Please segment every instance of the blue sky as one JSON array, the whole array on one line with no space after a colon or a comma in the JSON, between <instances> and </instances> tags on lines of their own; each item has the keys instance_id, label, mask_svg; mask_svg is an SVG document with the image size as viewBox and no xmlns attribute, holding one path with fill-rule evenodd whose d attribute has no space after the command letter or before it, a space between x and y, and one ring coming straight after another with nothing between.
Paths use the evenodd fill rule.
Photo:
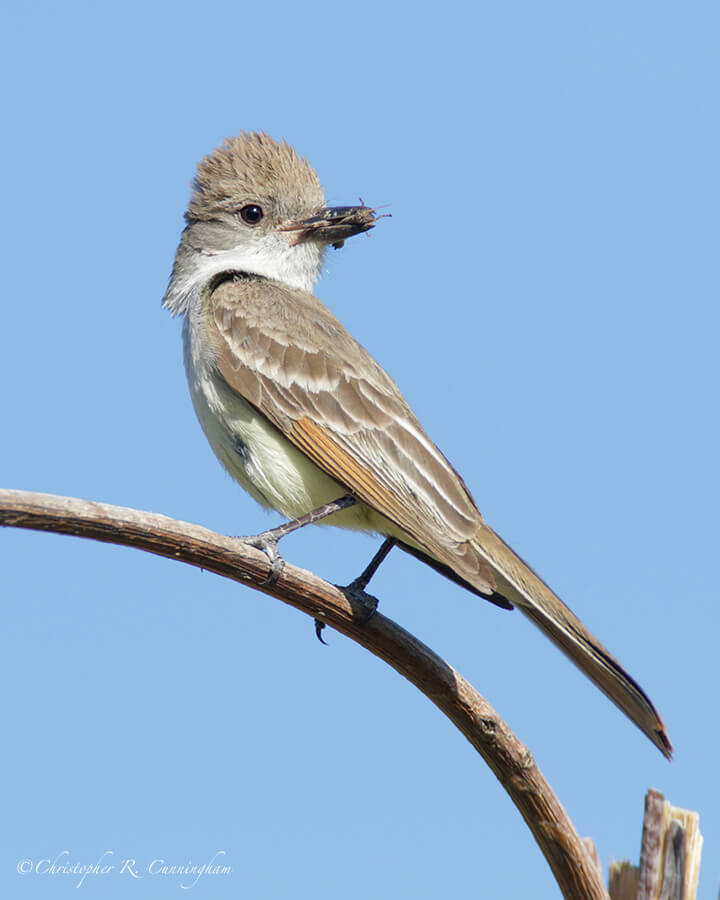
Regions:
<instances>
[{"instance_id":1,"label":"blue sky","mask_svg":"<svg viewBox=\"0 0 720 900\"><path fill-rule=\"evenodd\" d=\"M393 216L331 256L317 293L397 380L429 432L465 478L487 519L544 577L644 686L662 712L677 751L672 765L520 615L486 605L400 553L391 556L372 584L384 612L430 645L476 685L529 747L580 831L595 838L602 861L638 856L644 792L653 785L674 804L699 811L706 841L699 897L715 897L720 876L720 792L714 772L720 732L717 710L718 402L718 7L709 3L612 3L346 4L130 3L119 6L41 3L7 12L3 52L4 296L0 359L4 428L0 465L3 484L164 512L232 535L258 531L279 521L256 507L218 466L193 416L182 369L179 324L160 308L196 161L228 135L255 128L289 140L317 167L331 203L388 204ZM17 874L18 862L67 854L74 861L204 862L221 851L233 874L200 880L194 898L559 897L552 875L516 811L480 758L429 702L382 663L334 632L319 646L309 619L278 602L213 576L139 553L68 538L8 530L0 534L4 589L2 652L4 739L2 894L19 898L183 896L173 877L94 876L78 892L68 876ZM351 580L377 546L371 538L316 529L288 538L283 555L337 583Z\"/></svg>"}]
</instances>

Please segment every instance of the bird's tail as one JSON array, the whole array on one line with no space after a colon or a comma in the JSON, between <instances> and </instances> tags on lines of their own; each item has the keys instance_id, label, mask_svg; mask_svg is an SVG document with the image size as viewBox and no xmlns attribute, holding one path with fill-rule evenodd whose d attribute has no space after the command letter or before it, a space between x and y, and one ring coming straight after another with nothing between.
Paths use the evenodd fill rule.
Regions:
<instances>
[{"instance_id":1,"label":"bird's tail","mask_svg":"<svg viewBox=\"0 0 720 900\"><path fill-rule=\"evenodd\" d=\"M570 659L591 680L640 728L668 759L672 758L672 746L662 720L650 699L638 684L594 637L574 614L535 573L490 527L484 524L472 542L480 556L488 562L499 576L497 591L519 609L541 629Z\"/></svg>"}]
</instances>

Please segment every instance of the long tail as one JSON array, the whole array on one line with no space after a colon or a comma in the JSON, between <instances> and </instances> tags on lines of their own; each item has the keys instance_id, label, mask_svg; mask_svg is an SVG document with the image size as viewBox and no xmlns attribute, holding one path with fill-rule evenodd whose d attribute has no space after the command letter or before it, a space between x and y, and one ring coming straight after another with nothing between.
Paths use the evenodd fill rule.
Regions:
<instances>
[{"instance_id":1,"label":"long tail","mask_svg":"<svg viewBox=\"0 0 720 900\"><path fill-rule=\"evenodd\" d=\"M479 555L489 563L500 577L496 591L515 605L549 637L587 677L591 679L647 736L668 759L672 759L672 746L662 720L650 699L638 684L594 637L574 614L512 549L488 526L484 524L472 542Z\"/></svg>"}]
</instances>

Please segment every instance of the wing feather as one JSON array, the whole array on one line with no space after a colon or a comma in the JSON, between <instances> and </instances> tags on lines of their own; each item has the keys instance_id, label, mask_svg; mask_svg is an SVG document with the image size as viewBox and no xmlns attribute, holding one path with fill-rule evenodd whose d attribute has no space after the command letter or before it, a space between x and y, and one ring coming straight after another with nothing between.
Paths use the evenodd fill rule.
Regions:
<instances>
[{"instance_id":1,"label":"wing feather","mask_svg":"<svg viewBox=\"0 0 720 900\"><path fill-rule=\"evenodd\" d=\"M402 531L409 550L484 595L504 605L517 605L670 757L672 749L660 717L646 694L550 589L485 523L463 481L424 431L393 381L314 295L265 280L234 276L220 283L209 296L209 328L214 331L211 342L217 348L216 369L226 384L254 407L320 469Z\"/></svg>"},{"instance_id":2,"label":"wing feather","mask_svg":"<svg viewBox=\"0 0 720 900\"><path fill-rule=\"evenodd\" d=\"M483 521L464 483L424 431L394 382L313 295L274 283L235 279L223 282L211 294L212 323L220 339L216 366L225 383L259 410L285 437L325 472L407 534L426 553L455 570L463 578L483 592L492 593L495 585L492 569L469 545ZM268 290L273 292L272 302L268 302Z\"/></svg>"}]
</instances>

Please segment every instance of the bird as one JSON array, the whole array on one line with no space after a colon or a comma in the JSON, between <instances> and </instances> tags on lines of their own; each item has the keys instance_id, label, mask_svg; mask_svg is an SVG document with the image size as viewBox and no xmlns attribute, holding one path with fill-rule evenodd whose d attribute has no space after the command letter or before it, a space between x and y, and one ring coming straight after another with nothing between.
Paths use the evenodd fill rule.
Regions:
<instances>
[{"instance_id":1,"label":"bird","mask_svg":"<svg viewBox=\"0 0 720 900\"><path fill-rule=\"evenodd\" d=\"M163 303L172 314L183 316L184 363L195 413L214 453L233 478L257 501L296 522L324 517L323 523L379 534L421 560L473 593L507 609L519 608L670 760L673 748L662 719L647 694L526 562L485 521L463 479L429 437L394 381L313 292L328 248L375 227L378 211L365 206L328 207L316 170L291 145L261 132L243 132L228 139L198 163L182 232Z\"/></svg>"}]
</instances>

